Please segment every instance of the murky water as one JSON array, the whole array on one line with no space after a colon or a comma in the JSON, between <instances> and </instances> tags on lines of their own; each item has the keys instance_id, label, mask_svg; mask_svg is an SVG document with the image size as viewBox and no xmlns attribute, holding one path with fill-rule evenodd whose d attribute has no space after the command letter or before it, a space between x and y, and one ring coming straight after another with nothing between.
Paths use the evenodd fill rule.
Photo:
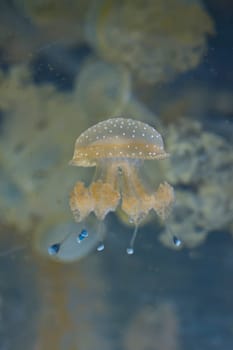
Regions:
<instances>
[{"instance_id":1,"label":"murky water","mask_svg":"<svg viewBox=\"0 0 233 350\"><path fill-rule=\"evenodd\" d=\"M232 35L231 18L233 7L230 1L172 0L140 0L38 1L15 0L0 2L0 283L0 350L133 350L231 350L233 346L232 258L233 244L233 184L232 122L233 100L232 47L230 40ZM171 155L165 159L158 158L158 148L147 151L152 145L149 136L159 135L156 145ZM70 166L76 139L83 134L81 143L76 144L75 168ZM133 232L138 233L133 245L129 245ZM165 191L174 188L175 199ZM127 247L133 247L134 254L126 254ZM148 155L143 163L142 154Z\"/></svg>"}]
</instances>

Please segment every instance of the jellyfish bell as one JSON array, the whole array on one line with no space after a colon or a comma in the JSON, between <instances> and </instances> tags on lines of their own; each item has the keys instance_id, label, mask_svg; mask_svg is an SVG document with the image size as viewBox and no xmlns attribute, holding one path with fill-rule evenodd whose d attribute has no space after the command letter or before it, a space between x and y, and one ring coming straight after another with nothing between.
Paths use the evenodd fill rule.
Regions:
<instances>
[{"instance_id":1,"label":"jellyfish bell","mask_svg":"<svg viewBox=\"0 0 233 350\"><path fill-rule=\"evenodd\" d=\"M111 118L105 121L103 121L91 127L81 134L76 141L75 146L74 154L70 164L77 166L96 166L100 159L120 159L135 160L139 159L143 160L148 159L166 159L169 155L165 151L162 137L159 132L147 124L140 121L130 119L120 118Z\"/></svg>"},{"instance_id":2,"label":"jellyfish bell","mask_svg":"<svg viewBox=\"0 0 233 350\"><path fill-rule=\"evenodd\" d=\"M95 125L88 129L77 138L75 145L74 154L70 164L75 166L90 167L96 167L96 171L92 182L88 188L84 183L79 181L75 185L70 196L70 207L76 221L81 222L86 219L91 212L95 213L98 220L103 221L108 213L120 209L125 213L129 221L134 224L135 228L129 247L127 250L128 254L134 253L133 247L139 225L152 209L164 220L167 216L174 200L174 195L173 188L166 182L160 184L157 191L153 191L143 184L143 179L140 175L140 170L144 160L151 160L166 159L169 155L165 151L162 137L157 130L145 123L131 119L120 118L111 118Z\"/></svg>"}]
</instances>

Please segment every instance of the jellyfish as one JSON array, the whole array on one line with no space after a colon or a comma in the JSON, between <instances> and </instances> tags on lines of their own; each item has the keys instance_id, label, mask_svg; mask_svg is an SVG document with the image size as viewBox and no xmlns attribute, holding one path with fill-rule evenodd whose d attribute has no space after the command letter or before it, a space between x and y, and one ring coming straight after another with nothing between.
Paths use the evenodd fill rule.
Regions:
<instances>
[{"instance_id":1,"label":"jellyfish","mask_svg":"<svg viewBox=\"0 0 233 350\"><path fill-rule=\"evenodd\" d=\"M84 64L75 84L74 97L89 120L97 119L101 120L100 118L104 115L109 115L109 113L117 114L121 112L130 101L131 83L130 74L127 68L117 64L113 65L99 60L95 60ZM92 102L90 105L90 98Z\"/></svg>"},{"instance_id":2,"label":"jellyfish","mask_svg":"<svg viewBox=\"0 0 233 350\"><path fill-rule=\"evenodd\" d=\"M165 220L169 213L174 201L174 192L172 186L165 182L161 183L156 191L150 188L143 181L143 177L139 174L144 160L155 160L166 159L169 155L165 151L162 137L157 130L147 124L140 121L119 117L109 119L101 122L89 128L78 137L75 143L75 147L73 157L69 164L81 167L96 167L95 175L91 183L87 188L83 181L78 181L75 185L70 195L70 207L76 222L80 223L85 221L90 214L94 213L99 222L103 222L108 213L118 210L122 210L126 215L130 223L134 224L134 231L127 252L129 254L134 254L134 243L139 226L151 210L154 210L161 219ZM98 250L102 250L103 246L101 243Z\"/></svg>"},{"instance_id":3,"label":"jellyfish","mask_svg":"<svg viewBox=\"0 0 233 350\"><path fill-rule=\"evenodd\" d=\"M103 115L117 115L126 114L130 116L134 116L135 119L140 119L142 114L144 120L148 122L156 120L155 114L146 107L142 102L137 99L132 90L132 84L130 71L128 70L126 66L114 63L114 64L93 58L83 65L81 70L76 79L73 97L86 117L89 121L93 120L98 121L102 120Z\"/></svg>"},{"instance_id":4,"label":"jellyfish","mask_svg":"<svg viewBox=\"0 0 233 350\"><path fill-rule=\"evenodd\" d=\"M184 0L147 0L145 5L145 0L127 0L123 1L113 0L95 0L90 7L85 25L85 35L88 42L97 52L99 56L110 62L120 64L126 65L136 78L146 83L158 83L162 81L167 81L174 78L178 74L194 68L200 63L206 51L207 41L207 36L214 33L214 25L212 19L205 10L201 0L196 1Z\"/></svg>"}]
</instances>

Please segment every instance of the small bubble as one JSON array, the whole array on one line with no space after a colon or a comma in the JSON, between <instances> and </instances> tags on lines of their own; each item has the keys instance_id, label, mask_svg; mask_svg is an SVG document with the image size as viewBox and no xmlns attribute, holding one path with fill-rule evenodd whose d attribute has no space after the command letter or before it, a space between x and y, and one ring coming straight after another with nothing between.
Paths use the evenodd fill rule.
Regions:
<instances>
[{"instance_id":1,"label":"small bubble","mask_svg":"<svg viewBox=\"0 0 233 350\"><path fill-rule=\"evenodd\" d=\"M104 248L105 248L103 243L101 242L97 248L97 251L100 252L104 250Z\"/></svg>"},{"instance_id":2,"label":"small bubble","mask_svg":"<svg viewBox=\"0 0 233 350\"><path fill-rule=\"evenodd\" d=\"M123 172L121 167L118 167L118 174L121 175L123 174Z\"/></svg>"},{"instance_id":3,"label":"small bubble","mask_svg":"<svg viewBox=\"0 0 233 350\"><path fill-rule=\"evenodd\" d=\"M126 252L127 252L128 255L130 255L134 254L134 249L132 248L127 248Z\"/></svg>"},{"instance_id":4,"label":"small bubble","mask_svg":"<svg viewBox=\"0 0 233 350\"><path fill-rule=\"evenodd\" d=\"M182 243L182 241L178 238L175 236L173 236L173 243L174 243L176 247L180 247Z\"/></svg>"}]
</instances>

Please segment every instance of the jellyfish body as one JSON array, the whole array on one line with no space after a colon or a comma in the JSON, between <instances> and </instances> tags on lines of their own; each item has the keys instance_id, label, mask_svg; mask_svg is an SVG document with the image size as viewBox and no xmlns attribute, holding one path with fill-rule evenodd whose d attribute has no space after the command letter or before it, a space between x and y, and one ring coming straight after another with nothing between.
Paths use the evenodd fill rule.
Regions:
<instances>
[{"instance_id":1,"label":"jellyfish body","mask_svg":"<svg viewBox=\"0 0 233 350\"><path fill-rule=\"evenodd\" d=\"M120 209L126 214L130 222L134 224L135 229L128 252L129 254L133 254L133 245L136 235L138 226L152 209L164 220L167 216L170 208L174 200L174 195L173 188L166 182L160 184L157 191L150 190L143 183L142 177L140 175L140 169L144 160L165 159L169 155L165 152L163 141L161 135L152 127L142 122L130 119L120 118L112 118L94 125L78 137L75 144L75 148L73 157L70 163L71 165L87 167L96 167L95 177L89 187L86 187L84 183L79 181L75 185L70 196L70 207L77 222L83 222L92 211L100 221L103 221L108 213Z\"/></svg>"},{"instance_id":2,"label":"jellyfish body","mask_svg":"<svg viewBox=\"0 0 233 350\"><path fill-rule=\"evenodd\" d=\"M124 67L120 65L107 63L99 60L95 60L87 63L83 66L80 73L77 78L74 96L82 110L89 120L101 120L101 115L109 115L109 113L120 113L129 103L131 91L131 80L129 71ZM92 103L89 103L91 99Z\"/></svg>"},{"instance_id":3,"label":"jellyfish body","mask_svg":"<svg viewBox=\"0 0 233 350\"><path fill-rule=\"evenodd\" d=\"M79 106L81 111L91 123L93 120L97 122L102 120L102 115L119 115L124 114L133 115L135 119L140 119L141 115L143 115L145 120L155 122L155 114L148 109L145 105L134 96L132 89L131 75L129 70L125 66L114 63L114 64L97 59L91 59L82 66L81 70L76 79L73 97Z\"/></svg>"},{"instance_id":4,"label":"jellyfish body","mask_svg":"<svg viewBox=\"0 0 233 350\"><path fill-rule=\"evenodd\" d=\"M156 0L147 0L145 5L145 0L127 0L123 1L113 0L95 0L90 7L85 25L85 32L86 38L92 47L106 60L113 63L122 64L128 67L132 73L141 80L147 83L156 83L172 79L176 74L187 71L196 67L204 56L206 49L207 35L214 33L214 26L211 18L205 11L201 0Z\"/></svg>"}]
</instances>

